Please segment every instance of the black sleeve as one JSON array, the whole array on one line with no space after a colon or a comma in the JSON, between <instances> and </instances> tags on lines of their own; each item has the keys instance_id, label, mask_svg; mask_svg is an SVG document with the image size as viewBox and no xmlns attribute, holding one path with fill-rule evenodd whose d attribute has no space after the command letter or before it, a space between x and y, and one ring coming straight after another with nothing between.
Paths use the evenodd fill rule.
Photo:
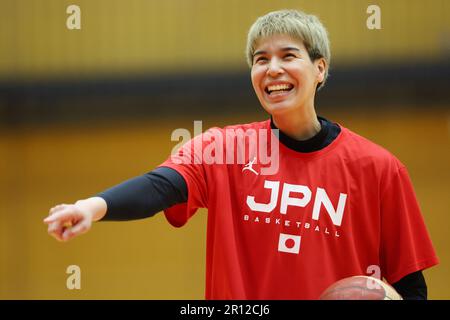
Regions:
<instances>
[{"instance_id":1,"label":"black sleeve","mask_svg":"<svg viewBox=\"0 0 450 320\"><path fill-rule=\"evenodd\" d=\"M152 171L141 176L135 177L95 195L104 199L107 204L107 211L101 221L120 221L140 219L150 217L159 212L176 204L182 203L187 201L188 192L186 183L183 177L176 171L170 168L164 167L159 167Z\"/></svg>"},{"instance_id":2,"label":"black sleeve","mask_svg":"<svg viewBox=\"0 0 450 320\"><path fill-rule=\"evenodd\" d=\"M401 279L397 282L392 285L396 290L400 294L404 300L427 300L427 286L423 275L421 271L417 271L406 276Z\"/></svg>"}]
</instances>

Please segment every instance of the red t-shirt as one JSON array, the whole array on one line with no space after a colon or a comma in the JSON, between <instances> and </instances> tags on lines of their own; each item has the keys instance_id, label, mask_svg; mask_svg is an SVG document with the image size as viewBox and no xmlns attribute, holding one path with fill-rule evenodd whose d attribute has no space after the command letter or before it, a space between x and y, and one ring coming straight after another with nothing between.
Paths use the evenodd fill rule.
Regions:
<instances>
[{"instance_id":1,"label":"red t-shirt","mask_svg":"<svg viewBox=\"0 0 450 320\"><path fill-rule=\"evenodd\" d=\"M406 275L436 265L438 261L421 214L406 168L388 151L343 127L337 138L324 149L309 153L299 153L281 144L270 130L270 120L261 122L211 129L191 140L160 166L173 168L184 177L188 188L188 201L165 210L166 217L173 226L180 227L200 208L208 208L206 270L206 299L317 299L328 286L340 279L354 275L371 275L378 265L382 277L392 284ZM279 151L278 170L269 175L261 173L270 165L267 160L259 162L262 157L254 143L238 134L247 131L268 132L264 147L276 145ZM226 154L234 156L234 164L227 161ZM228 147L234 142L234 150ZM228 149L220 149L227 144Z\"/></svg>"}]
</instances>

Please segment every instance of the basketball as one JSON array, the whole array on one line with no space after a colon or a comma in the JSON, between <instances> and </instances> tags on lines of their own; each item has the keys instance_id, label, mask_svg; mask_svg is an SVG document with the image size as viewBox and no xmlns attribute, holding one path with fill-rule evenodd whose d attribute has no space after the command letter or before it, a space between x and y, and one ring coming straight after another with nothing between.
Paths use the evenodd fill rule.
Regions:
<instances>
[{"instance_id":1,"label":"basketball","mask_svg":"<svg viewBox=\"0 0 450 320\"><path fill-rule=\"evenodd\" d=\"M392 286L376 278L367 276L354 276L342 279L329 286L320 296L319 300L402 300L402 298Z\"/></svg>"}]
</instances>

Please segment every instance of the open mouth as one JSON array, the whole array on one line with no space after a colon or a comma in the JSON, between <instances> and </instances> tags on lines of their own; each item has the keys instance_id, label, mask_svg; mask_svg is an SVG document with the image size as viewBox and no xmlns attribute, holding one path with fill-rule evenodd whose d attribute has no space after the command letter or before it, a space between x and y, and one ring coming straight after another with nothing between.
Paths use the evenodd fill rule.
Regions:
<instances>
[{"instance_id":1,"label":"open mouth","mask_svg":"<svg viewBox=\"0 0 450 320\"><path fill-rule=\"evenodd\" d=\"M278 84L274 85L270 85L265 88L265 92L270 95L274 95L280 93L288 92L292 90L293 89L293 85L291 84Z\"/></svg>"}]
</instances>

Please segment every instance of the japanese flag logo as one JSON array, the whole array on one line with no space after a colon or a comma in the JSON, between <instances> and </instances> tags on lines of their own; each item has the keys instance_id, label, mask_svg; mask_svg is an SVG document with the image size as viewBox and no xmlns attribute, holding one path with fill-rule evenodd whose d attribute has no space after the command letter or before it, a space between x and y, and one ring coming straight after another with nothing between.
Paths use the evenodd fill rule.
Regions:
<instances>
[{"instance_id":1,"label":"japanese flag logo","mask_svg":"<svg viewBox=\"0 0 450 320\"><path fill-rule=\"evenodd\" d=\"M278 250L279 252L283 252L297 254L299 253L301 240L301 236L294 235L288 234L280 233L278 246Z\"/></svg>"}]
</instances>

